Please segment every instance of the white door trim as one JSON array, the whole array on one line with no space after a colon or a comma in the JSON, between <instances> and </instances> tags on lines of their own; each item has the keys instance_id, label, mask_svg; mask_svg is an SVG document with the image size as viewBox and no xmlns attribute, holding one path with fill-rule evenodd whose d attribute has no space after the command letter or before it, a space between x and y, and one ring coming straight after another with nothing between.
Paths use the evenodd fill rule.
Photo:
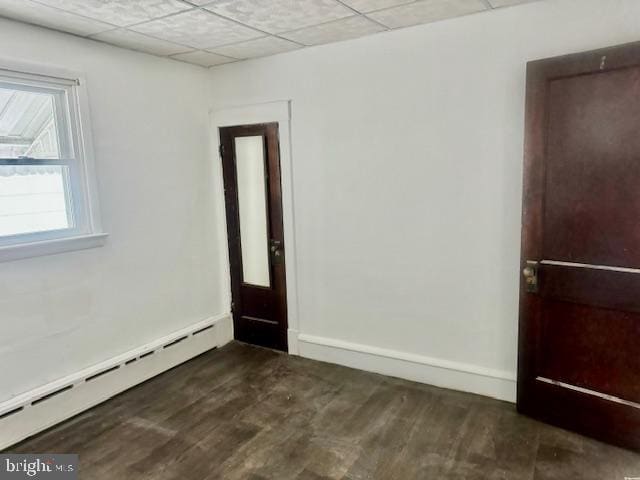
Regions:
<instances>
[{"instance_id":1,"label":"white door trim","mask_svg":"<svg viewBox=\"0 0 640 480\"><path fill-rule=\"evenodd\" d=\"M228 245L226 222L222 168L218 152L220 143L219 132L219 127L277 122L279 126L280 158L281 168L282 200L286 264L286 277L288 324L288 345L290 354L298 355L297 337L299 329L297 286L297 262L295 236L293 177L293 165L291 153L291 100L283 100L250 105L215 108L210 110L212 134L213 155L215 159L213 172L217 177L219 192L218 201L219 209L218 213L223 220L224 226L218 237L222 245ZM230 306L231 300L230 267L228 255L227 248L224 276L222 283L227 285L227 299Z\"/></svg>"}]
</instances>

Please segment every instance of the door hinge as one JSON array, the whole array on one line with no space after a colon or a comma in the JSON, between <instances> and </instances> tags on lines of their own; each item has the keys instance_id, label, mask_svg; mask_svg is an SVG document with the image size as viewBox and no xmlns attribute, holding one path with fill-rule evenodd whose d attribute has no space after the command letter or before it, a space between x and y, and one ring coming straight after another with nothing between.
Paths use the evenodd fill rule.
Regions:
<instances>
[{"instance_id":1,"label":"door hinge","mask_svg":"<svg viewBox=\"0 0 640 480\"><path fill-rule=\"evenodd\" d=\"M224 150L224 145L220 145L219 148L219 154L221 158L224 154L225 148Z\"/></svg>"}]
</instances>

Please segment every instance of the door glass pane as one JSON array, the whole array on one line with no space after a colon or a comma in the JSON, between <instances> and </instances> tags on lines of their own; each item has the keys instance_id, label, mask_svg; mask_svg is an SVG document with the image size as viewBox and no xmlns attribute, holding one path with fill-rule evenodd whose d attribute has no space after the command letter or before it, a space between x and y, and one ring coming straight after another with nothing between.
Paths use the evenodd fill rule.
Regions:
<instances>
[{"instance_id":1,"label":"door glass pane","mask_svg":"<svg viewBox=\"0 0 640 480\"><path fill-rule=\"evenodd\" d=\"M67 167L57 166L31 165L33 166L0 166L0 237L22 234L64 229L70 228L68 205L65 189L67 181Z\"/></svg>"},{"instance_id":2,"label":"door glass pane","mask_svg":"<svg viewBox=\"0 0 640 480\"><path fill-rule=\"evenodd\" d=\"M9 158L28 157L45 159L60 158L55 110L55 99L53 94L34 92L0 86L0 158Z\"/></svg>"},{"instance_id":3,"label":"door glass pane","mask_svg":"<svg viewBox=\"0 0 640 480\"><path fill-rule=\"evenodd\" d=\"M268 240L266 186L263 136L251 136L249 137L235 137L235 144L238 191L243 277L245 283L266 287L270 286Z\"/></svg>"}]
</instances>

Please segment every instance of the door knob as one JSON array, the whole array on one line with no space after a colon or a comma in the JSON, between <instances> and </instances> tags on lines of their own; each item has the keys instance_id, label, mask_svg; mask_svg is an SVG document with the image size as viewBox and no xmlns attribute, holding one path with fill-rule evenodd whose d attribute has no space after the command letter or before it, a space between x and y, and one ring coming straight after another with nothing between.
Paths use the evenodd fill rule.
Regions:
<instances>
[{"instance_id":1,"label":"door knob","mask_svg":"<svg viewBox=\"0 0 640 480\"><path fill-rule=\"evenodd\" d=\"M270 242L270 248L272 263L274 265L278 265L282 264L284 259L282 247L282 242L278 240L273 240L273 238Z\"/></svg>"},{"instance_id":2,"label":"door knob","mask_svg":"<svg viewBox=\"0 0 640 480\"><path fill-rule=\"evenodd\" d=\"M538 262L532 261L527 261L527 264L524 268L522 272L525 280L527 292L532 293L538 293Z\"/></svg>"}]
</instances>

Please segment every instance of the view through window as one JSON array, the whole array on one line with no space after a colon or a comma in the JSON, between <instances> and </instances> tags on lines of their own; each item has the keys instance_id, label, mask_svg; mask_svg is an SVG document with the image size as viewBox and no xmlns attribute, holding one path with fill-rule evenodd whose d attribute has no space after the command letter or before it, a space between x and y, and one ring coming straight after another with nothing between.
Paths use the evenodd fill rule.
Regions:
<instances>
[{"instance_id":1,"label":"view through window","mask_svg":"<svg viewBox=\"0 0 640 480\"><path fill-rule=\"evenodd\" d=\"M73 222L68 160L61 148L61 141L67 133L64 119L68 116L65 91L61 90L48 91L44 87L5 82L0 79L0 237L72 228Z\"/></svg>"}]
</instances>

